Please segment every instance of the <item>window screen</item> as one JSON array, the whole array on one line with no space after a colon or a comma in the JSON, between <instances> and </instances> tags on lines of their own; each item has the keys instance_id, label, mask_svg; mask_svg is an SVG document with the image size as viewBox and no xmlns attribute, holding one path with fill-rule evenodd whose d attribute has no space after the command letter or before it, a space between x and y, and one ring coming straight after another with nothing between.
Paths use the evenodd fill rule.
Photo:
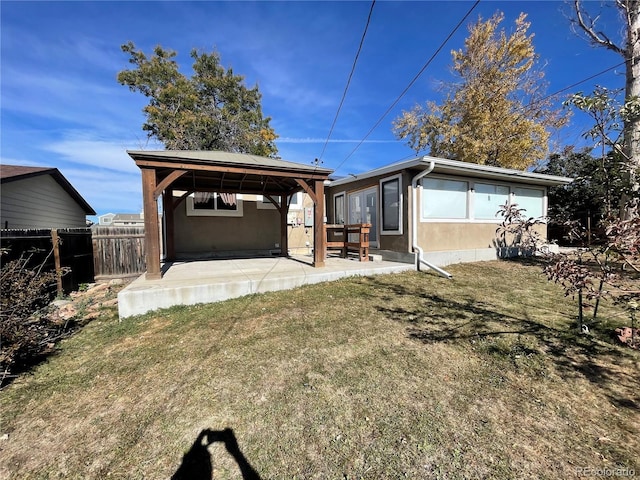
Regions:
<instances>
[{"instance_id":1,"label":"window screen","mask_svg":"<svg viewBox=\"0 0 640 480\"><path fill-rule=\"evenodd\" d=\"M474 188L474 218L479 219L492 219L499 218L498 211L500 206L505 205L509 200L509 187L491 184L475 183Z\"/></svg>"},{"instance_id":2,"label":"window screen","mask_svg":"<svg viewBox=\"0 0 640 480\"><path fill-rule=\"evenodd\" d=\"M521 209L525 209L524 216L529 217L540 217L544 215L543 208L543 201L544 193L542 190L516 187L514 190L515 197L513 202Z\"/></svg>"},{"instance_id":3,"label":"window screen","mask_svg":"<svg viewBox=\"0 0 640 480\"><path fill-rule=\"evenodd\" d=\"M422 204L422 218L427 219L462 219L467 218L467 199L468 183L463 181L437 179L433 178L425 178L423 181Z\"/></svg>"},{"instance_id":4,"label":"window screen","mask_svg":"<svg viewBox=\"0 0 640 480\"><path fill-rule=\"evenodd\" d=\"M390 180L383 180L381 183L382 205L382 231L400 231L400 210L401 206L400 195L400 178L395 178Z\"/></svg>"}]
</instances>

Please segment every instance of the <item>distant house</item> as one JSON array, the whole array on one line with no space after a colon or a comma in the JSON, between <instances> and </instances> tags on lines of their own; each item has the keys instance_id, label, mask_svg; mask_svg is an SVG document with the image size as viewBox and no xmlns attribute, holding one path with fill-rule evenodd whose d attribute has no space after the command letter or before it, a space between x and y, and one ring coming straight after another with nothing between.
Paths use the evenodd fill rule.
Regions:
<instances>
[{"instance_id":1,"label":"distant house","mask_svg":"<svg viewBox=\"0 0 640 480\"><path fill-rule=\"evenodd\" d=\"M125 213L108 213L98 217L99 221L98 226L127 227L144 227L144 215L141 213L137 214Z\"/></svg>"},{"instance_id":2,"label":"distant house","mask_svg":"<svg viewBox=\"0 0 640 480\"><path fill-rule=\"evenodd\" d=\"M87 227L87 215L96 215L96 212L60 172L57 168L37 167L6 165L0 165L1 196L0 201L0 226L4 229L78 228Z\"/></svg>"}]
</instances>

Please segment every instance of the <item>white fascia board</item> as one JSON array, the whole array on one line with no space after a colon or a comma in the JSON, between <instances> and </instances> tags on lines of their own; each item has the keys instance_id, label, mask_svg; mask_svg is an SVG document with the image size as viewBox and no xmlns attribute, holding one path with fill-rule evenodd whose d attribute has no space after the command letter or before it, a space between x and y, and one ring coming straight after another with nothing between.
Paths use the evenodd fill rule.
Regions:
<instances>
[{"instance_id":1,"label":"white fascia board","mask_svg":"<svg viewBox=\"0 0 640 480\"><path fill-rule=\"evenodd\" d=\"M529 184L551 186L568 184L572 182L572 178L549 175L505 168L482 165L427 156L424 156L396 163L390 165L329 182L329 187L344 185L360 180L388 174L402 170L417 167L428 167L433 160L435 167L432 173L453 174L461 176L515 181Z\"/></svg>"}]
</instances>

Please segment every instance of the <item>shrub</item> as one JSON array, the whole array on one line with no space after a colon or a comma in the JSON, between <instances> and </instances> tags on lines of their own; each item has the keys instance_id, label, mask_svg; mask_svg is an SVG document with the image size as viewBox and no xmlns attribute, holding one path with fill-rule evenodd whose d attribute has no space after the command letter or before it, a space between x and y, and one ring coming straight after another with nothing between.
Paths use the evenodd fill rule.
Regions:
<instances>
[{"instance_id":1,"label":"shrub","mask_svg":"<svg viewBox=\"0 0 640 480\"><path fill-rule=\"evenodd\" d=\"M51 342L67 327L54 324L43 313L55 295L58 277L54 271L45 271L42 264L35 269L27 268L33 252L2 265L0 269L0 387L17 372L34 363L46 352L52 348Z\"/></svg>"}]
</instances>

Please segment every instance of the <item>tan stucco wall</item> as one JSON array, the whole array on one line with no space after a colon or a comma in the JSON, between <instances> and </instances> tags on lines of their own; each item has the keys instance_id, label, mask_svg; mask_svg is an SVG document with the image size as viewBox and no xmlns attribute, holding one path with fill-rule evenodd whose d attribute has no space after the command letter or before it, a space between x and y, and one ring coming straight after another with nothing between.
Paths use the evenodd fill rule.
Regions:
<instances>
[{"instance_id":1,"label":"tan stucco wall","mask_svg":"<svg viewBox=\"0 0 640 480\"><path fill-rule=\"evenodd\" d=\"M314 241L314 230L312 226L306 227L304 222L305 218L304 214L304 210L290 210L290 215L294 215L297 219L296 226L288 225L288 244L290 253L295 254L309 254L312 252ZM302 204L304 209L313 209L314 205L313 201L309 195L304 192ZM311 214L311 219L313 219L313 214Z\"/></svg>"},{"instance_id":2,"label":"tan stucco wall","mask_svg":"<svg viewBox=\"0 0 640 480\"><path fill-rule=\"evenodd\" d=\"M174 223L176 256L181 257L210 255L216 252L227 251L237 252L255 250L276 250L280 248L280 217L278 211L274 209L259 209L254 197L246 195L243 199L243 213L242 217L198 216L187 216L186 211L186 200L182 201L175 210ZM294 253L309 253L313 247L313 227L304 227L304 210L290 209L290 215L295 217L297 226L288 225L289 252ZM303 197L303 206L314 206L311 200L306 193Z\"/></svg>"},{"instance_id":3,"label":"tan stucco wall","mask_svg":"<svg viewBox=\"0 0 640 480\"><path fill-rule=\"evenodd\" d=\"M402 234L382 234L378 232L378 248L382 250L390 250L400 252L406 252L410 251L410 226L411 220L408 215L410 204L411 177L409 173L405 171L387 174L361 180L356 180L346 185L338 185L326 189L327 223L334 223L334 195L344 192L347 194L375 187L378 193L377 225L381 225L380 189L379 190L380 180L395 176L399 173L402 173L402 193L403 197L402 218Z\"/></svg>"},{"instance_id":4,"label":"tan stucco wall","mask_svg":"<svg viewBox=\"0 0 640 480\"><path fill-rule=\"evenodd\" d=\"M481 223L472 223L418 222L418 240L420 247L427 251L440 251L463 250L490 248L495 248L496 234L496 230L499 224ZM546 225L538 225L535 229L546 239Z\"/></svg>"}]
</instances>

